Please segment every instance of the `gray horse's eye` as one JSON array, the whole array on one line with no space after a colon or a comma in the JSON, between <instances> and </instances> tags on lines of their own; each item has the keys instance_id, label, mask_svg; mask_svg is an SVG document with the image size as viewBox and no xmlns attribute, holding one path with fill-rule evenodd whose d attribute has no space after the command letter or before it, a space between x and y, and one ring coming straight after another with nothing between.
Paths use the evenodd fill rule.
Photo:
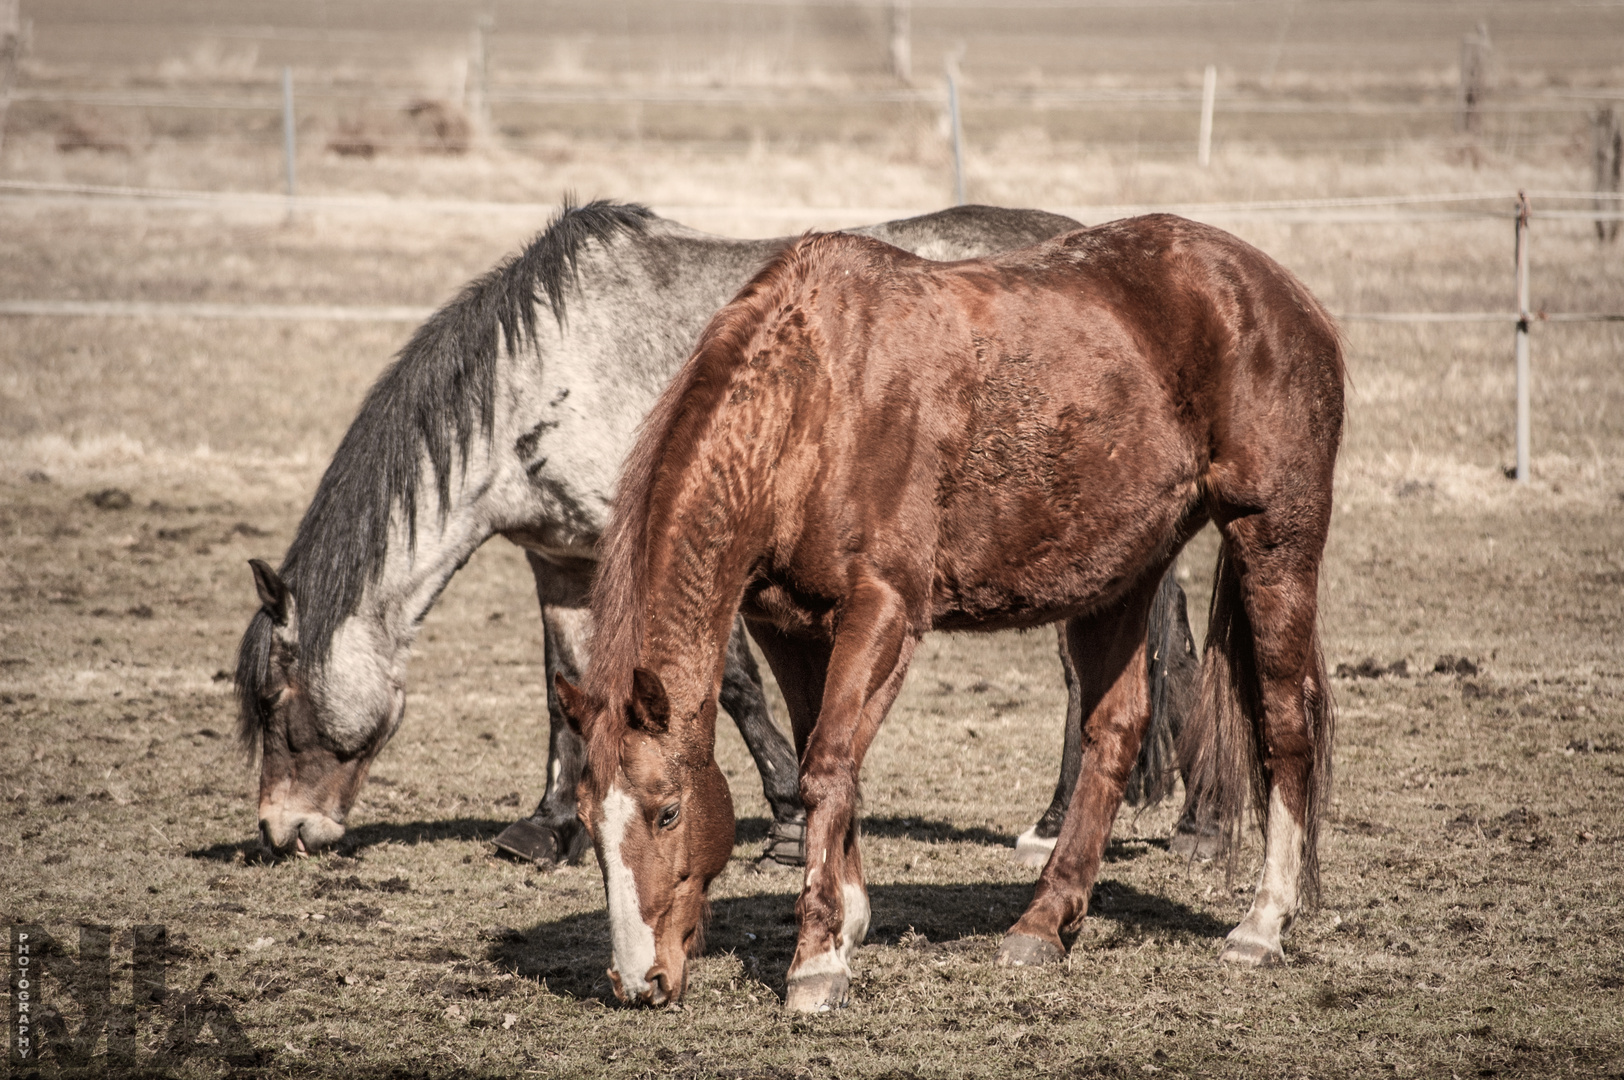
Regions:
<instances>
[{"instance_id":1,"label":"gray horse's eye","mask_svg":"<svg viewBox=\"0 0 1624 1080\"><path fill-rule=\"evenodd\" d=\"M667 829L674 825L678 819L680 812L679 804L671 804L664 808L660 813L657 824L660 829Z\"/></svg>"}]
</instances>

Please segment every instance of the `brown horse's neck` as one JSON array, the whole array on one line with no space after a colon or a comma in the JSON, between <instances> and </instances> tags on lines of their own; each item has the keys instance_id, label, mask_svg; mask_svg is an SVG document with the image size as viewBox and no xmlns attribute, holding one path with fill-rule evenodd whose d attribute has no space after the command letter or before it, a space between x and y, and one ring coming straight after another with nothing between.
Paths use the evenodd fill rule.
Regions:
<instances>
[{"instance_id":1,"label":"brown horse's neck","mask_svg":"<svg viewBox=\"0 0 1624 1080\"><path fill-rule=\"evenodd\" d=\"M715 700L723 673L727 643L742 596L764 549L765 523L761 508L738 496L739 485L725 483L726 463L717 459L714 448L702 444L685 469L664 488L675 496L651 506L648 549L646 606L643 611L643 648L639 665L659 674L671 699L673 719L704 715L713 725L715 712L703 706Z\"/></svg>"},{"instance_id":2,"label":"brown horse's neck","mask_svg":"<svg viewBox=\"0 0 1624 1080\"><path fill-rule=\"evenodd\" d=\"M629 699L633 671L641 666L659 675L668 696L674 725L700 717L707 746L713 737L714 709L709 707L720 685L728 637L743 594L771 539L773 494L761 485L784 449L787 417L796 412L793 384L763 374L770 366L743 363L763 341L773 341L775 314L789 284L781 256L711 321L695 354L656 404L622 472L591 604L596 625L587 691L609 705Z\"/></svg>"}]
</instances>

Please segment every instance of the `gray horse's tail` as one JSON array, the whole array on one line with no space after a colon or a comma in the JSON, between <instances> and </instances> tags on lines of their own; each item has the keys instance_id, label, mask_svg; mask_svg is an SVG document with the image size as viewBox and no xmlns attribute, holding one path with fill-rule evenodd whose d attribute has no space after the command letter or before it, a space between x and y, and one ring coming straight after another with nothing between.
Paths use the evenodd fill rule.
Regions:
<instances>
[{"instance_id":1,"label":"gray horse's tail","mask_svg":"<svg viewBox=\"0 0 1624 1080\"><path fill-rule=\"evenodd\" d=\"M1147 635L1148 688L1152 714L1141 741L1138 758L1126 784L1124 799L1131 806L1156 805L1173 792L1180 769L1176 752L1186 719L1195 703L1200 667L1188 618L1185 594L1171 569L1164 576L1152 606Z\"/></svg>"}]
</instances>

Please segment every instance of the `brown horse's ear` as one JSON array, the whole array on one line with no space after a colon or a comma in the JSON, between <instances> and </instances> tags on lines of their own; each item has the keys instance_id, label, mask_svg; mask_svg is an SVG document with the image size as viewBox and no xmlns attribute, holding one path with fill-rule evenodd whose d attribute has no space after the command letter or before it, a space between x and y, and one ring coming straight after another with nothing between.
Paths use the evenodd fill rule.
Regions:
<instances>
[{"instance_id":1,"label":"brown horse's ear","mask_svg":"<svg viewBox=\"0 0 1624 1080\"><path fill-rule=\"evenodd\" d=\"M670 717L669 701L662 681L657 674L647 669L638 668L633 671L633 694L629 707L628 726L655 735L663 734L668 730Z\"/></svg>"},{"instance_id":2,"label":"brown horse's ear","mask_svg":"<svg viewBox=\"0 0 1624 1080\"><path fill-rule=\"evenodd\" d=\"M568 725L578 735L583 735L582 718L588 714L589 710L587 695L564 677L563 672L555 672L554 685Z\"/></svg>"},{"instance_id":3,"label":"brown horse's ear","mask_svg":"<svg viewBox=\"0 0 1624 1080\"><path fill-rule=\"evenodd\" d=\"M256 589L264 610L277 626L286 626L288 619L288 603L290 594L288 588L268 563L259 559L250 559L249 564L253 573Z\"/></svg>"}]
</instances>

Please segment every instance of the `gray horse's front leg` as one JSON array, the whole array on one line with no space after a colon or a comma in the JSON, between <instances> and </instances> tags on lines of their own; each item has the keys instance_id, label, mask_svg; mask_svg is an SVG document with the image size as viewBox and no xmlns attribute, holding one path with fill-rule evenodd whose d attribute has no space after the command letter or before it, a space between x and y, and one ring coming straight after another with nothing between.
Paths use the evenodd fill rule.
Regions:
<instances>
[{"instance_id":1,"label":"gray horse's front leg","mask_svg":"<svg viewBox=\"0 0 1624 1080\"><path fill-rule=\"evenodd\" d=\"M576 791L584 765L584 748L580 738L568 725L556 694L554 675L558 673L577 683L585 666L589 624L586 609L547 603L564 595L549 564L530 556L537 579L544 624L544 654L550 728L547 791L532 814L507 827L494 841L498 851L545 866L582 861L591 841L577 818ZM804 809L799 795L797 758L789 743L773 721L766 700L761 675L746 642L741 621L736 623L729 644L720 702L734 720L763 778L763 790L773 816L762 860L789 866L804 865Z\"/></svg>"},{"instance_id":2,"label":"gray horse's front leg","mask_svg":"<svg viewBox=\"0 0 1624 1080\"><path fill-rule=\"evenodd\" d=\"M742 619L736 619L729 642L719 704L733 717L762 777L763 791L773 817L761 861L799 867L805 863L805 810L799 793L798 762L792 747L772 719L765 696L761 674L747 643Z\"/></svg>"},{"instance_id":3,"label":"gray horse's front leg","mask_svg":"<svg viewBox=\"0 0 1624 1080\"><path fill-rule=\"evenodd\" d=\"M555 675L560 673L573 682L579 682L587 615L584 609L566 609L543 606L544 660L550 727L547 782L544 795L532 815L513 823L494 839L498 850L543 866L580 862L592 843L577 814L576 791L584 765L584 745L579 735L569 726L556 691Z\"/></svg>"}]
</instances>

